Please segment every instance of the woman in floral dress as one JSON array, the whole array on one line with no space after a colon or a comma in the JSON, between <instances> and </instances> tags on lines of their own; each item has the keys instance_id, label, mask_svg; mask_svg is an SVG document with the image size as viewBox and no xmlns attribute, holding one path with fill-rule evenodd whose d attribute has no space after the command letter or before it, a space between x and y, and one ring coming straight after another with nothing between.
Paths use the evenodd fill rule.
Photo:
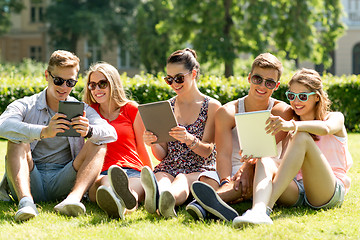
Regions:
<instances>
[{"instance_id":1,"label":"woman in floral dress","mask_svg":"<svg viewBox=\"0 0 360 240\"><path fill-rule=\"evenodd\" d=\"M175 92L178 95L169 100L178 123L178 126L170 130L169 135L177 140L165 143L153 143L158 139L152 132L146 131L144 134L144 142L151 147L152 153L160 162L152 172L150 168L144 167L141 173L141 179L145 192L145 208L149 213L154 213L158 210L161 215L168 218L176 216L175 207L184 203L189 196L191 184L196 181L200 173L206 170L215 170L215 159L214 134L215 130L214 119L214 115L221 104L216 100L209 97L201 93L197 86L197 80L200 72L200 68L195 51L187 48L187 49L175 51L167 60L167 74L165 80Z\"/></svg>"}]
</instances>

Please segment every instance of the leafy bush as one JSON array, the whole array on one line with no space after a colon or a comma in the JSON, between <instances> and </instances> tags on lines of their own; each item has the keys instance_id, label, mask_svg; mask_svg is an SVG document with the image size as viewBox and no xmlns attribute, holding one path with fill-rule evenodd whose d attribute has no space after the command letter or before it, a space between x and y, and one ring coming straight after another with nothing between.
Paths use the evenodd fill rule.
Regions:
<instances>
[{"instance_id":1,"label":"leafy bush","mask_svg":"<svg viewBox=\"0 0 360 240\"><path fill-rule=\"evenodd\" d=\"M353 131L360 132L360 110L359 106L360 86L360 76L344 76L338 77L330 75L324 75L323 78L324 87L333 103L332 110L344 113L346 126L349 131ZM43 75L45 66L39 65L36 71L30 67L17 68L13 66L5 66L0 64L0 113L4 111L7 105L16 99L39 92L44 89L47 85ZM163 73L156 76L148 74L142 74L131 78L123 73L122 80L129 97L141 104L168 99L175 95L169 86L163 81ZM246 95L248 91L249 84L246 76L233 77L229 78L213 76L202 75L198 81L198 85L201 92L218 100L223 104ZM273 97L287 102L285 95L287 88L287 84L294 72L287 72L282 77L282 82L278 90L274 92ZM84 86L84 79L80 75L78 83L72 92L72 96L81 99Z\"/></svg>"}]
</instances>

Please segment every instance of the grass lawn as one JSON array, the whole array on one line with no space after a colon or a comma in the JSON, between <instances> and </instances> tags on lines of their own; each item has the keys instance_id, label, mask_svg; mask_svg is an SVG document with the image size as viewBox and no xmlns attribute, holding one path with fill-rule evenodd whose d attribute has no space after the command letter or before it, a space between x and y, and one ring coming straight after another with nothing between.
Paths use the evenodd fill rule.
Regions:
<instances>
[{"instance_id":1,"label":"grass lawn","mask_svg":"<svg viewBox=\"0 0 360 240\"><path fill-rule=\"evenodd\" d=\"M324 211L316 211L306 208L295 208L291 209L281 208L275 208L271 216L275 223L270 226L263 226L247 227L243 229L233 229L230 223L225 223L221 221L208 220L204 222L200 221L194 221L182 206L178 210L178 218L168 220L147 213L142 206L134 213L126 216L126 220L112 220L107 218L106 214L93 203L85 203L87 210L87 215L75 218L65 217L54 213L53 208L57 203L42 203L38 205L40 216L23 223L16 223L13 218L17 208L17 203L0 202L0 239L133 239L254 239L360 239L360 190L359 186L360 176L360 168L356 160L360 158L360 134L349 134L349 146L354 162L349 174L352 179L352 186L345 198L345 202L341 208ZM0 139L0 177L4 172L4 158L6 150L6 142ZM252 203L243 203L235 206L241 215Z\"/></svg>"}]
</instances>

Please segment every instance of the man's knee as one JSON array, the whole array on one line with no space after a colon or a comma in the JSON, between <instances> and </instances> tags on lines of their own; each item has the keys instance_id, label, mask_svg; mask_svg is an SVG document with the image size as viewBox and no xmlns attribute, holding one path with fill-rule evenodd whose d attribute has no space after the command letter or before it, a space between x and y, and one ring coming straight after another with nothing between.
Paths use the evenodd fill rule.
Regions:
<instances>
[{"instance_id":1,"label":"man's knee","mask_svg":"<svg viewBox=\"0 0 360 240\"><path fill-rule=\"evenodd\" d=\"M32 161L32 157L31 153L30 144L26 143L14 143L10 141L8 141L7 148L7 153L5 159L7 163L11 162L15 162L23 160L25 160L28 162L29 166L29 167L32 171L33 166Z\"/></svg>"},{"instance_id":2,"label":"man's knee","mask_svg":"<svg viewBox=\"0 0 360 240\"><path fill-rule=\"evenodd\" d=\"M86 163L93 162L94 160L98 163L101 163L101 167L104 160L106 153L107 148L106 144L101 145L97 145L89 141L87 141L84 145L80 152L76 157L73 163L73 168L74 166L75 171L78 171L83 164Z\"/></svg>"},{"instance_id":3,"label":"man's knee","mask_svg":"<svg viewBox=\"0 0 360 240\"><path fill-rule=\"evenodd\" d=\"M96 154L100 154L105 156L107 148L107 145L105 144L98 145L93 143L90 141L86 141L85 145L83 147L82 151L85 150L86 150L86 153L93 152Z\"/></svg>"},{"instance_id":4,"label":"man's knee","mask_svg":"<svg viewBox=\"0 0 360 240\"><path fill-rule=\"evenodd\" d=\"M9 141L7 143L7 155L22 154L29 154L30 152L30 144L26 143L16 143Z\"/></svg>"}]
</instances>

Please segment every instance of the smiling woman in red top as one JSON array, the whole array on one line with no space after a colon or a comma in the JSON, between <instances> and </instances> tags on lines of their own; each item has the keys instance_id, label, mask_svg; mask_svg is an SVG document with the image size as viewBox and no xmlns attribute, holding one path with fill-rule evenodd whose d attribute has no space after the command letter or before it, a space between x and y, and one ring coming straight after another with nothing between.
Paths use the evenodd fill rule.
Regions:
<instances>
[{"instance_id":1,"label":"smiling woman in red top","mask_svg":"<svg viewBox=\"0 0 360 240\"><path fill-rule=\"evenodd\" d=\"M114 67L107 63L101 62L90 67L87 79L87 87L85 91L84 101L90 105L99 113L101 117L107 120L116 130L118 137L117 141L107 145L107 151L101 173L94 185L90 188L89 193L90 200L97 201L98 205L111 217L124 219L124 209L132 209L136 207L139 201L144 200L144 192L140 180L140 171L146 165L152 168L150 157L143 140L143 133L145 129L138 111L138 103L128 100L123 88L118 71Z\"/></svg>"}]
</instances>

